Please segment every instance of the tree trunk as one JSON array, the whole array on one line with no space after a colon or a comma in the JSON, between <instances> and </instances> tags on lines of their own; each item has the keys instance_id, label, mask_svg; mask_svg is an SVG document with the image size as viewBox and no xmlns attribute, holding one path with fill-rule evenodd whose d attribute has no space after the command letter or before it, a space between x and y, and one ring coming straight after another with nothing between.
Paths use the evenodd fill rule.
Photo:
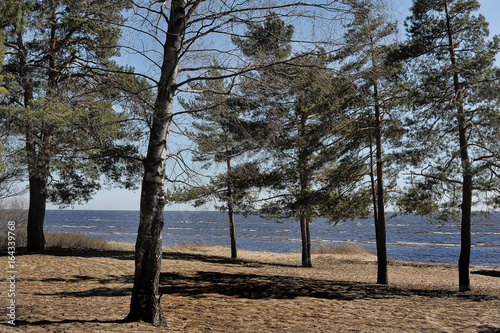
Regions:
<instances>
[{"instance_id":1,"label":"tree trunk","mask_svg":"<svg viewBox=\"0 0 500 333\"><path fill-rule=\"evenodd\" d=\"M455 98L452 102L456 103L457 107L457 115L458 131L460 150L460 157L462 165L462 197L463 199L461 207L462 214L461 229L461 248L458 266L459 274L459 291L470 291L470 277L469 273L471 249L471 226L472 204L472 192L473 186L472 171L472 167L468 152L468 141L467 130L468 126L464 109L463 100L463 90L459 78L452 31L451 26L451 18L449 13L448 2L444 1L447 25L447 29L451 67L453 71L453 77Z\"/></svg>"},{"instance_id":2,"label":"tree trunk","mask_svg":"<svg viewBox=\"0 0 500 333\"><path fill-rule=\"evenodd\" d=\"M36 135L33 124L28 123L26 133L26 151L28 162L29 184L29 203L27 227L27 247L28 251L43 251L46 247L46 243L43 230L46 208L50 160L51 129L42 130L38 141L38 153L37 151Z\"/></svg>"},{"instance_id":3,"label":"tree trunk","mask_svg":"<svg viewBox=\"0 0 500 333\"><path fill-rule=\"evenodd\" d=\"M300 112L300 123L298 129L299 143L298 166L299 170L301 199L303 201L310 190L311 185L311 176L308 167L310 157L307 144L307 131L306 133L308 115L302 109L302 102L299 98L297 102L298 106L298 112ZM302 267L306 267L308 268L312 267L311 251L310 228L309 224L310 222L309 216L307 213L307 207L303 206L301 209L300 218L300 224L302 243ZM309 204L308 200L305 200L302 205Z\"/></svg>"},{"instance_id":4,"label":"tree trunk","mask_svg":"<svg viewBox=\"0 0 500 333\"><path fill-rule=\"evenodd\" d=\"M142 185L140 215L140 220L135 251L135 274L129 314L124 321L143 321L150 322L156 326L166 325L166 321L162 313L159 292L159 283L162 254L162 236L164 221L164 208L165 202L164 187L168 137L172 118L174 97L179 57L185 33L186 17L186 1L180 0L172 0L168 30L164 50L163 61L155 106L153 114L153 124L151 130L147 154L144 164L144 175Z\"/></svg>"},{"instance_id":5,"label":"tree trunk","mask_svg":"<svg viewBox=\"0 0 500 333\"><path fill-rule=\"evenodd\" d=\"M463 192L462 213L461 236L461 248L458 265L459 275L459 291L467 291L471 289L470 282L470 276L469 272L471 251L471 221L472 199L472 177L470 173L470 163L468 162L468 158L462 157L464 166L463 175ZM467 148L460 154L462 155L467 156ZM465 133L460 136L465 138ZM460 131L464 133L466 131Z\"/></svg>"},{"instance_id":6,"label":"tree trunk","mask_svg":"<svg viewBox=\"0 0 500 333\"><path fill-rule=\"evenodd\" d=\"M46 242L43 229L45 217L47 194L47 182L45 177L35 175L29 177L29 203L27 227L27 250L30 252L44 251L46 248Z\"/></svg>"},{"instance_id":7,"label":"tree trunk","mask_svg":"<svg viewBox=\"0 0 500 333\"><path fill-rule=\"evenodd\" d=\"M376 187L375 177L374 164L373 154L372 137L370 133L370 183L371 189L372 201L374 216L374 225L377 226L378 222L377 204Z\"/></svg>"},{"instance_id":8,"label":"tree trunk","mask_svg":"<svg viewBox=\"0 0 500 333\"><path fill-rule=\"evenodd\" d=\"M39 148L37 153L37 134L34 124L29 120L27 120L25 131L25 149L28 168L29 192L29 202L27 226L27 248L29 252L34 252L46 250L46 242L43 231L45 216L47 197L47 190L49 170L49 160L50 156L43 156L49 153L48 147L50 143L50 133L45 133L40 136ZM21 70L24 104L25 109L31 107L33 103L34 93L33 82L27 59L27 50L24 45L23 36L20 32L16 43L21 51L19 59Z\"/></svg>"},{"instance_id":9,"label":"tree trunk","mask_svg":"<svg viewBox=\"0 0 500 333\"><path fill-rule=\"evenodd\" d=\"M376 160L377 186L376 190L377 194L377 208L376 233L377 255L378 272L377 275L377 283L382 284L388 284L388 276L387 267L388 263L386 245L386 237L384 192L383 173L383 158L382 143L381 116L379 98L379 92L378 83L376 80L374 86L375 108L375 118L376 124L375 128L376 144Z\"/></svg>"},{"instance_id":10,"label":"tree trunk","mask_svg":"<svg viewBox=\"0 0 500 333\"><path fill-rule=\"evenodd\" d=\"M237 245L235 228L234 213L233 208L231 203L228 210L229 223L229 227L231 246L231 258L236 260L237 256Z\"/></svg>"},{"instance_id":11,"label":"tree trunk","mask_svg":"<svg viewBox=\"0 0 500 333\"><path fill-rule=\"evenodd\" d=\"M235 226L234 213L234 189L233 180L230 151L229 147L226 144L226 152L227 156L226 160L227 168L227 176L228 174L227 183L227 191L228 198L227 196L228 210L229 228L231 247L231 258L236 260L237 256L237 247Z\"/></svg>"},{"instance_id":12,"label":"tree trunk","mask_svg":"<svg viewBox=\"0 0 500 333\"><path fill-rule=\"evenodd\" d=\"M300 219L301 234L302 242L302 267L306 267L308 268L312 267L311 252L310 230L309 226L309 222L305 214L306 213L302 213Z\"/></svg>"}]
</instances>

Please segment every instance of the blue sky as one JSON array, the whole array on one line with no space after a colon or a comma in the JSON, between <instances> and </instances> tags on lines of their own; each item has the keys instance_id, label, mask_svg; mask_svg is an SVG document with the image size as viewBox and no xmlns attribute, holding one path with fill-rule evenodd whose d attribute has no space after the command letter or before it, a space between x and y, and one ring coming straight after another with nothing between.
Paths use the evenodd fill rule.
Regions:
<instances>
[{"instance_id":1,"label":"blue sky","mask_svg":"<svg viewBox=\"0 0 500 333\"><path fill-rule=\"evenodd\" d=\"M98 210L139 210L140 200L140 190L136 191L132 191L120 189L109 190L101 191L94 196L92 200L85 204L81 205L75 205L73 209ZM490 24L490 35L500 34L500 21L498 17L500 14L500 0L478 0L481 5L480 13L482 13ZM413 0L395 0L396 9L400 14L400 19L403 20L409 15L409 9ZM165 207L168 210L192 210L193 208L189 205L173 205ZM59 207L48 204L48 209L56 209ZM500 66L500 59L496 61Z\"/></svg>"}]
</instances>

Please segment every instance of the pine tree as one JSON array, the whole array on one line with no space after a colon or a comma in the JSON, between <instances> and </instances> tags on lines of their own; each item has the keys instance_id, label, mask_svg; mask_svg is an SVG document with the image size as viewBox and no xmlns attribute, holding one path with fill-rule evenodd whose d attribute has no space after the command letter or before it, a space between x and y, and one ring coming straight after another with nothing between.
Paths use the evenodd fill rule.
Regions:
<instances>
[{"instance_id":1,"label":"pine tree","mask_svg":"<svg viewBox=\"0 0 500 333\"><path fill-rule=\"evenodd\" d=\"M402 48L401 55L413 60L412 69L411 113L409 117L410 133L408 144L415 147L406 154L415 169L411 181L411 186L406 197L401 199L400 204L406 211L429 215L434 219L446 221L452 220L461 221L461 249L459 261L459 287L461 291L470 290L469 270L471 247L471 220L473 207L484 206L490 208L498 207L500 182L498 175L500 119L498 108L500 100L500 70L494 66L495 57L500 49L500 39L497 35L488 41L488 24L482 15L473 16L473 12L480 8L477 0L415 0L411 9L412 15L406 20L409 42Z\"/></svg>"},{"instance_id":2,"label":"pine tree","mask_svg":"<svg viewBox=\"0 0 500 333\"><path fill-rule=\"evenodd\" d=\"M227 83L222 79L218 79L221 75L220 71L213 69L207 81L195 84L196 90L203 91L190 100L181 102L186 111L190 113L194 121L192 125L194 129L187 132L187 136L195 143L195 151L193 155L193 162L203 163L203 169L210 171L212 166L221 166L225 171L217 175L212 175L209 182L199 186L193 185L181 188L176 188L167 195L168 201L182 202L195 201L195 207L204 204L212 198L224 203L219 209L227 212L228 216L231 247L231 258L237 258L237 250L235 212L245 213L253 200L249 189L254 188L259 179L258 162L254 160L259 148L255 131L259 126L250 122L242 117L239 109L234 107L236 102L230 95L231 83ZM214 68L219 66L215 63Z\"/></svg>"},{"instance_id":3,"label":"pine tree","mask_svg":"<svg viewBox=\"0 0 500 333\"><path fill-rule=\"evenodd\" d=\"M370 168L369 174L373 203L373 212L375 224L378 264L377 283L388 284L385 218L385 207L386 197L384 179L386 175L385 165L388 160L383 153L383 147L400 138L398 129L399 123L390 108L397 96L397 90L392 80L400 68L400 62L396 62L389 59L389 55L394 46L389 39L398 31L396 25L388 21L388 16L378 8L381 4L370 1L358 1L352 3L354 14L354 21L347 26L348 30L345 35L346 45L336 57L343 62L342 71L356 82L358 89L358 102L355 107L359 108L358 120L356 124L360 131L352 139L366 141L369 148L368 156Z\"/></svg>"},{"instance_id":4,"label":"pine tree","mask_svg":"<svg viewBox=\"0 0 500 333\"><path fill-rule=\"evenodd\" d=\"M254 61L271 61L277 64L271 67L264 67L242 84L242 95L246 97L246 107L251 110L252 119L266 125L261 132L266 134L261 138L262 149L270 155L270 162L263 169L265 175L263 185L271 194L259 209L264 216L278 219L293 218L299 220L302 240L302 266L311 268L311 240L309 224L320 216L326 216L333 221L359 216L366 216L368 196L357 190L354 183L363 177L366 166L355 157L355 151L351 145L344 145L341 138L348 136L349 115L344 112L350 102L354 86L349 81L334 75L327 68L328 58L322 50L290 58L290 42L293 30L280 19L270 15L262 27L250 26L247 42L237 41L247 56L253 57ZM281 36L280 42L276 42L276 36ZM255 54L251 53L250 45L254 48Z\"/></svg>"},{"instance_id":5,"label":"pine tree","mask_svg":"<svg viewBox=\"0 0 500 333\"><path fill-rule=\"evenodd\" d=\"M142 89L146 87L143 82L135 80L130 69L120 67L110 59L119 55L117 42L120 36L120 29L116 26L124 21L121 12L125 7L122 3L105 1L51 1L46 2L13 0L9 2L9 12L14 19L3 27L6 38L5 45L9 51L3 71L10 78L4 82L10 92L2 98L2 119L16 125L17 135L24 136L25 145L23 155L28 175L29 185L28 248L31 252L46 249L43 231L46 204L48 200L62 205L85 201L102 185L100 179L103 174L127 187L135 186L135 176L141 165L136 160L123 158L138 155L133 141L139 133L131 127L123 126L132 99L126 99L122 92L131 89ZM124 112L116 112L113 107L119 104Z\"/></svg>"}]
</instances>

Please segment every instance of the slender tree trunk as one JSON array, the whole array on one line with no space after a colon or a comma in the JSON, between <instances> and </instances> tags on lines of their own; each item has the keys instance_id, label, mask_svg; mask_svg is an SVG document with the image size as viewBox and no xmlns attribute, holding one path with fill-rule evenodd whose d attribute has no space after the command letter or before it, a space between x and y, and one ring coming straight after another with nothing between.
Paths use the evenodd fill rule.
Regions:
<instances>
[{"instance_id":1,"label":"slender tree trunk","mask_svg":"<svg viewBox=\"0 0 500 333\"><path fill-rule=\"evenodd\" d=\"M472 175L472 167L468 151L468 142L467 133L468 125L463 103L463 90L460 82L454 46L453 36L451 26L451 19L448 6L448 1L444 1L447 24L447 29L451 67L453 71L453 76L455 97L453 101L457 104L457 115L458 131L460 150L460 157L462 164L462 197L463 199L461 207L462 214L461 229L461 248L458 266L459 274L459 291L470 291L470 274L471 236L472 197L473 182Z\"/></svg>"},{"instance_id":2,"label":"slender tree trunk","mask_svg":"<svg viewBox=\"0 0 500 333\"><path fill-rule=\"evenodd\" d=\"M232 175L231 159L228 155L227 161L226 159L227 164L227 168L228 180L227 184L228 188L228 210L229 228L231 247L231 258L236 260L237 256L237 246L235 226L234 213L234 188L233 184ZM229 150L227 146L226 151L229 155Z\"/></svg>"},{"instance_id":3,"label":"slender tree trunk","mask_svg":"<svg viewBox=\"0 0 500 333\"><path fill-rule=\"evenodd\" d=\"M377 283L382 284L388 284L388 275L387 268L388 262L387 258L386 241L385 211L383 173L383 160L381 124L381 118L378 82L375 81L374 89L375 103L375 118L376 124L375 128L376 142L376 153L377 193L377 216L376 232L377 254L378 271L377 276Z\"/></svg>"},{"instance_id":4,"label":"slender tree trunk","mask_svg":"<svg viewBox=\"0 0 500 333\"><path fill-rule=\"evenodd\" d=\"M230 203L228 211L229 223L229 227L231 246L231 258L236 260L237 256L237 245L236 236L235 225L233 205L231 204Z\"/></svg>"},{"instance_id":5,"label":"slender tree trunk","mask_svg":"<svg viewBox=\"0 0 500 333\"><path fill-rule=\"evenodd\" d=\"M372 201L374 216L374 223L375 229L378 224L378 215L376 189L375 175L374 166L374 162L373 153L374 155L372 144L372 138L370 133L370 181L371 189Z\"/></svg>"},{"instance_id":6,"label":"slender tree trunk","mask_svg":"<svg viewBox=\"0 0 500 333\"><path fill-rule=\"evenodd\" d=\"M300 223L302 243L302 267L306 267L308 268L312 267L311 253L311 249L310 232L309 222L305 213L304 211L301 215L300 219Z\"/></svg>"},{"instance_id":7,"label":"slender tree trunk","mask_svg":"<svg viewBox=\"0 0 500 333\"><path fill-rule=\"evenodd\" d=\"M307 124L307 114L300 109L301 105L301 101L299 99L298 104L300 114L299 135L299 147L298 162L300 182L301 200L304 200L306 195L310 189L310 176L308 168L308 165L310 157L307 150L308 149L307 144L306 132ZM311 250L310 227L310 221L307 212L307 207L302 207L300 215L300 224L302 244L302 267L306 267L308 268L312 267ZM308 204L306 199L304 204Z\"/></svg>"},{"instance_id":8,"label":"slender tree trunk","mask_svg":"<svg viewBox=\"0 0 500 333\"><path fill-rule=\"evenodd\" d=\"M140 215L140 220L135 251L135 274L129 314L124 321L136 321L143 320L157 326L167 325L163 315L160 302L159 287L162 253L162 235L164 223L164 207L165 203L164 186L168 136L172 119L174 97L179 57L185 33L186 19L186 0L172 0L166 41L164 47L164 55L157 95L153 116L153 123L150 135L147 155L144 164L144 175L142 185Z\"/></svg>"}]
</instances>

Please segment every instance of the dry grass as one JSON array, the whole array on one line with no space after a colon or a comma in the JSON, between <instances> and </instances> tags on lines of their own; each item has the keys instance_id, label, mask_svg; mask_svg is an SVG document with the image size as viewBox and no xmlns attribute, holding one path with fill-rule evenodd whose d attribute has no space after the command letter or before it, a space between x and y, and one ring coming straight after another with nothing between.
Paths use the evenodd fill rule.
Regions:
<instances>
[{"instance_id":1,"label":"dry grass","mask_svg":"<svg viewBox=\"0 0 500 333\"><path fill-rule=\"evenodd\" d=\"M352 244L343 244L341 245L323 246L317 247L312 249L312 254L325 254L346 255L369 255L373 253L364 248L358 245Z\"/></svg>"},{"instance_id":2,"label":"dry grass","mask_svg":"<svg viewBox=\"0 0 500 333\"><path fill-rule=\"evenodd\" d=\"M50 232L46 234L47 247L52 248L65 248L90 250L109 250L110 248L107 242L101 239L93 238L86 235L82 233L56 233Z\"/></svg>"},{"instance_id":3,"label":"dry grass","mask_svg":"<svg viewBox=\"0 0 500 333\"><path fill-rule=\"evenodd\" d=\"M62 249L98 250L102 251L113 250L122 250L124 246L120 243L114 242L109 242L99 239L90 237L82 233L71 233L49 232L45 232L47 248ZM27 246L27 233L24 227L18 228L15 231L15 242L17 248L22 248ZM8 234L6 226L2 226L0 229L0 251L7 251L7 238Z\"/></svg>"}]
</instances>

